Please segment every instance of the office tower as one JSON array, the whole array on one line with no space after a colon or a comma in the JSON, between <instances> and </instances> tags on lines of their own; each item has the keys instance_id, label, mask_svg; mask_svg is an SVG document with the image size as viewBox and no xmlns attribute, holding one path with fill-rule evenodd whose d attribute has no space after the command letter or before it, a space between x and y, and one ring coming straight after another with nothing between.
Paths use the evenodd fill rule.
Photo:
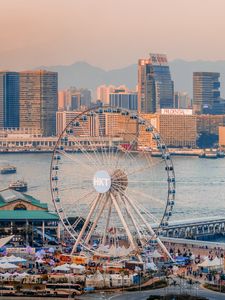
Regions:
<instances>
[{"instance_id":1,"label":"office tower","mask_svg":"<svg viewBox=\"0 0 225 300\"><path fill-rule=\"evenodd\" d=\"M188 109L192 108L191 98L190 97L187 92L175 92L174 99L174 107L180 109Z\"/></svg>"},{"instance_id":2,"label":"office tower","mask_svg":"<svg viewBox=\"0 0 225 300\"><path fill-rule=\"evenodd\" d=\"M103 104L107 105L110 104L110 94L115 92L115 91L119 92L120 91L124 92L128 92L128 88L124 85L121 85L117 87L114 85L105 86L107 85L100 85L102 86L98 86L96 90L97 98L97 100L100 100Z\"/></svg>"},{"instance_id":3,"label":"office tower","mask_svg":"<svg viewBox=\"0 0 225 300\"><path fill-rule=\"evenodd\" d=\"M126 92L122 90L115 90L115 92L109 94L110 100L110 105L115 107L119 107L130 110L137 110L137 93L135 92Z\"/></svg>"},{"instance_id":4,"label":"office tower","mask_svg":"<svg viewBox=\"0 0 225 300\"><path fill-rule=\"evenodd\" d=\"M206 111L212 109L214 105L220 102L220 83L219 81L220 73L210 72L194 72L193 75L193 108L195 112L196 113L200 114L204 112L204 110Z\"/></svg>"},{"instance_id":5,"label":"office tower","mask_svg":"<svg viewBox=\"0 0 225 300\"><path fill-rule=\"evenodd\" d=\"M9 128L18 128L19 126L19 73L15 72L2 71L1 73L0 71L0 127Z\"/></svg>"},{"instance_id":6,"label":"office tower","mask_svg":"<svg viewBox=\"0 0 225 300\"><path fill-rule=\"evenodd\" d=\"M171 79L170 71L166 55L160 54L150 54L150 57L147 59L140 59L138 62L138 111L142 113L153 113L160 110L160 108L174 108L174 87L173 82Z\"/></svg>"},{"instance_id":7,"label":"office tower","mask_svg":"<svg viewBox=\"0 0 225 300\"><path fill-rule=\"evenodd\" d=\"M55 134L56 122L56 114L58 107L58 75L56 72L52 72L43 70L39 70L35 71L26 71L20 72L20 127L38 128L42 130L44 136L50 136Z\"/></svg>"}]
</instances>

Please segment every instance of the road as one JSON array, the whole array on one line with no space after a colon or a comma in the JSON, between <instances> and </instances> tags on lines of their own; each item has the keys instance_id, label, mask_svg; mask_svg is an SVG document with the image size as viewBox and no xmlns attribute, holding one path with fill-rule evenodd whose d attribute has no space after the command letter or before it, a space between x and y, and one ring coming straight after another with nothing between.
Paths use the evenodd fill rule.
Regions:
<instances>
[{"instance_id":1,"label":"road","mask_svg":"<svg viewBox=\"0 0 225 300\"><path fill-rule=\"evenodd\" d=\"M209 300L224 300L225 298L225 294L215 292L198 287L192 288L192 290L184 289L186 290L180 290L180 287L169 287L167 288L160 289L149 291L127 292L120 293L114 294L106 294L102 292L97 294L90 294L84 295L78 298L78 299L83 300L138 300L145 300L151 295L165 295L169 293L175 293L179 294L180 292L181 291L193 295L203 296Z\"/></svg>"}]
</instances>

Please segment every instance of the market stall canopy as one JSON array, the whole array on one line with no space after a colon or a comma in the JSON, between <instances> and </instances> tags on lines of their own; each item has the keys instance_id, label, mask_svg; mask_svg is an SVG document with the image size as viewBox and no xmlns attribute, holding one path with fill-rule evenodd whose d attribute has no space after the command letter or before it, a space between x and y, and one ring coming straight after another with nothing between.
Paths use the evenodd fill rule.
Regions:
<instances>
[{"instance_id":1,"label":"market stall canopy","mask_svg":"<svg viewBox=\"0 0 225 300\"><path fill-rule=\"evenodd\" d=\"M164 257L156 250L152 253L150 253L150 257L155 258L159 258Z\"/></svg>"},{"instance_id":2,"label":"market stall canopy","mask_svg":"<svg viewBox=\"0 0 225 300\"><path fill-rule=\"evenodd\" d=\"M15 235L11 235L0 239L0 248L1 248L9 242L14 236Z\"/></svg>"},{"instance_id":3,"label":"market stall canopy","mask_svg":"<svg viewBox=\"0 0 225 300\"><path fill-rule=\"evenodd\" d=\"M14 264L8 262L0 264L0 269L6 269L4 270L10 269L14 269L18 268L18 266Z\"/></svg>"},{"instance_id":4,"label":"market stall canopy","mask_svg":"<svg viewBox=\"0 0 225 300\"><path fill-rule=\"evenodd\" d=\"M59 271L66 272L70 271L70 269L69 265L65 264L65 265L58 266L53 269L55 271Z\"/></svg>"}]
</instances>

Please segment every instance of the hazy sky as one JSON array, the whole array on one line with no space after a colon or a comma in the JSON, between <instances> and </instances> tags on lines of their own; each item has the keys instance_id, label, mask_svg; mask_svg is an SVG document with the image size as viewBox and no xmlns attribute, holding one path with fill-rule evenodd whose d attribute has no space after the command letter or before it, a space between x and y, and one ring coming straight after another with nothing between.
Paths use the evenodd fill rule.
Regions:
<instances>
[{"instance_id":1,"label":"hazy sky","mask_svg":"<svg viewBox=\"0 0 225 300\"><path fill-rule=\"evenodd\" d=\"M138 58L147 56L149 52L159 52L168 54L169 60L180 58L191 60L201 59L206 60L225 60L225 40L224 36L225 30L225 0L84 0L0 0L0 68L17 69L29 68L42 65L70 64L77 61L84 60L94 65L108 69L129 65L136 62Z\"/></svg>"}]
</instances>

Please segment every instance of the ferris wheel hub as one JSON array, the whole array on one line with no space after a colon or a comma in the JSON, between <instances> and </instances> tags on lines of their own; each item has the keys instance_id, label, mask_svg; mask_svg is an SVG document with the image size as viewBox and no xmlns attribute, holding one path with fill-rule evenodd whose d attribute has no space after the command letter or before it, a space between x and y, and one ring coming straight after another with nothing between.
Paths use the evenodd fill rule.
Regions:
<instances>
[{"instance_id":1,"label":"ferris wheel hub","mask_svg":"<svg viewBox=\"0 0 225 300\"><path fill-rule=\"evenodd\" d=\"M128 184L128 179L127 175L124 171L120 169L117 169L113 172L112 177L112 189L119 192L123 193L127 188Z\"/></svg>"},{"instance_id":2,"label":"ferris wheel hub","mask_svg":"<svg viewBox=\"0 0 225 300\"><path fill-rule=\"evenodd\" d=\"M95 189L98 193L104 193L108 192L111 187L111 177L107 171L103 170L100 170L96 172L93 179L93 185Z\"/></svg>"}]
</instances>

